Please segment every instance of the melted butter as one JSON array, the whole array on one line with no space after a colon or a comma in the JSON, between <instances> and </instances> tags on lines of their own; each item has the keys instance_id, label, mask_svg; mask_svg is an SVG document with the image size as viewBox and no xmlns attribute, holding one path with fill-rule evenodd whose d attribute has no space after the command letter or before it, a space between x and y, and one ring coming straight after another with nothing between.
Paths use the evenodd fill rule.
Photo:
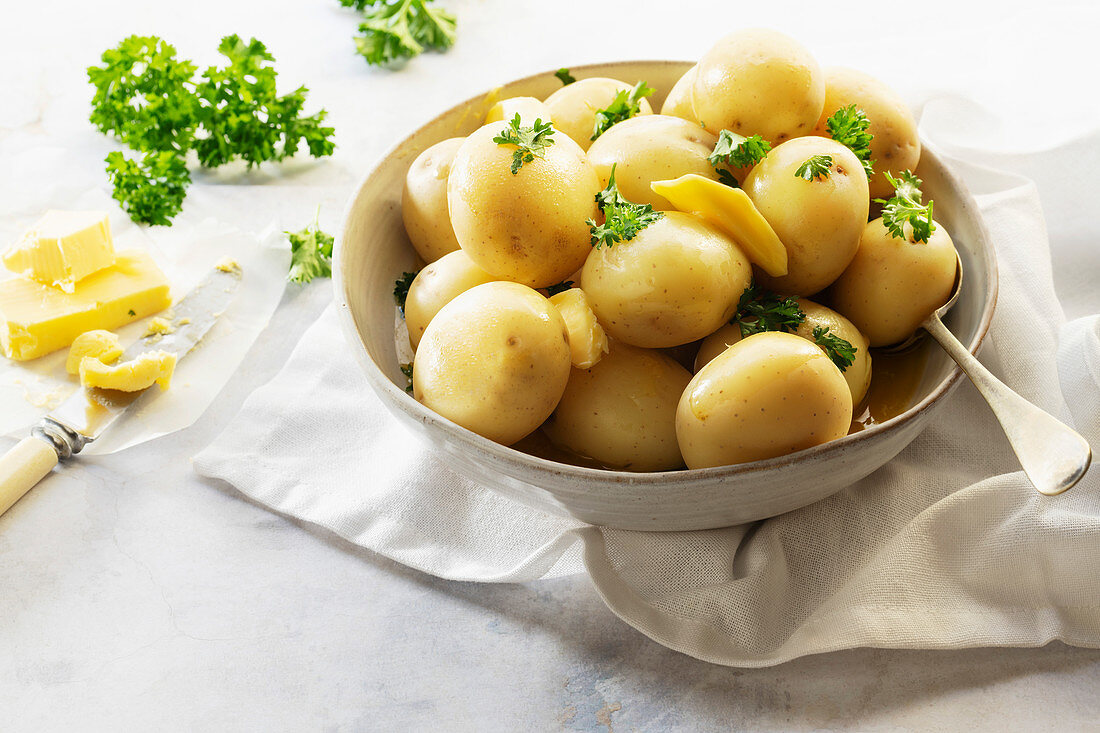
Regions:
<instances>
[{"instance_id":1,"label":"melted butter","mask_svg":"<svg viewBox=\"0 0 1100 733\"><path fill-rule=\"evenodd\" d=\"M903 413L912 405L914 396L923 376L929 355L930 339L923 339L911 348L899 353L886 353L875 349L871 351L872 377L866 398L853 410L853 421L848 434L855 433L886 421Z\"/></svg>"}]
</instances>

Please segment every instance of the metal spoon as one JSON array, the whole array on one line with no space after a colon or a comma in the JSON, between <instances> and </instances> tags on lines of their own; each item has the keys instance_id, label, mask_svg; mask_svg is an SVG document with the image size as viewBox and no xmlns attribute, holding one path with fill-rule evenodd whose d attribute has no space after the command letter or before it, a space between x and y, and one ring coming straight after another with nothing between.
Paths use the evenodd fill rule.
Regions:
<instances>
[{"instance_id":1,"label":"metal spoon","mask_svg":"<svg viewBox=\"0 0 1100 733\"><path fill-rule=\"evenodd\" d=\"M963 284L963 265L957 254L956 279L950 299L919 326L931 335L966 374L990 406L1007 437L1026 475L1039 492L1046 495L1057 495L1074 486L1085 474L1091 462L1091 448L1085 439L1066 425L1020 396L991 374L964 346L944 324L941 319L957 301ZM883 350L899 352L919 339L919 331L900 344Z\"/></svg>"}]
</instances>

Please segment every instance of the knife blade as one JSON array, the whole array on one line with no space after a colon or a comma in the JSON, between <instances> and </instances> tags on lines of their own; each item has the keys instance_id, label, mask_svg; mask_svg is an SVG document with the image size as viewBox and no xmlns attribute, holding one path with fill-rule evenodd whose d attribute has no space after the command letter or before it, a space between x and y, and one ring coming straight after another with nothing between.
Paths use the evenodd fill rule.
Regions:
<instances>
[{"instance_id":1,"label":"knife blade","mask_svg":"<svg viewBox=\"0 0 1100 733\"><path fill-rule=\"evenodd\" d=\"M0 516L63 459L68 459L97 438L130 409L156 397L160 388L134 392L125 392L95 388L81 388L40 422L32 431L32 436L24 439L0 458ZM169 351L181 359L200 342L231 302L242 279L240 267L227 264L220 265L172 308L172 332L144 336L126 350L121 359L128 360L151 349Z\"/></svg>"},{"instance_id":2,"label":"knife blade","mask_svg":"<svg viewBox=\"0 0 1100 733\"><path fill-rule=\"evenodd\" d=\"M174 330L165 334L149 334L137 340L122 354L121 361L130 360L147 351L160 350L172 353L180 360L197 345L229 305L240 283L242 275L239 266L214 269L193 289L173 306L171 322ZM79 389L57 408L47 415L36 429L47 430L57 425L70 435L70 454L78 452L88 443L96 439L130 408L143 399L155 398L159 390L148 389L136 392L126 392L96 388ZM70 457L63 450L58 453L61 458Z\"/></svg>"}]
</instances>

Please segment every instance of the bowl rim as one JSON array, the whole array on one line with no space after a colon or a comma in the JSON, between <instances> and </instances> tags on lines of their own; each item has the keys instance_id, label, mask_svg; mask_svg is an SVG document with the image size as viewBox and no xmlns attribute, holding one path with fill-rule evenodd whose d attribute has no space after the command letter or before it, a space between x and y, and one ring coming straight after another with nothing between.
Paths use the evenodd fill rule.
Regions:
<instances>
[{"instance_id":1,"label":"bowl rim","mask_svg":"<svg viewBox=\"0 0 1100 733\"><path fill-rule=\"evenodd\" d=\"M375 160L345 203L340 234L334 246L332 279L341 329L376 394L388 396L390 404L408 413L422 423L440 429L452 439L469 447L489 454L497 464L558 478L569 477L588 482L666 485L670 483L709 484L727 477L749 475L806 460L836 457L919 417L952 390L964 376L958 364L951 366L951 373L931 390L921 401L894 417L865 429L822 444L778 457L724 466L654 472L636 472L575 466L532 455L490 440L435 413L392 382L370 356L360 335L351 311L345 274L344 242L356 203L382 163L406 147L408 141L420 135L455 110L477 104L494 91L518 83L552 78L556 70L548 70L508 81L451 106L397 141ZM982 239L981 246L987 262L989 286L976 331L966 349L975 356L988 333L998 298L999 278L996 254L984 219L978 214L975 222ZM956 173L943 163L937 150L922 139L922 157L928 152L970 209L979 214L976 200ZM696 62L667 59L637 59L570 66L571 72L604 71L618 66L651 65L695 65Z\"/></svg>"}]
</instances>

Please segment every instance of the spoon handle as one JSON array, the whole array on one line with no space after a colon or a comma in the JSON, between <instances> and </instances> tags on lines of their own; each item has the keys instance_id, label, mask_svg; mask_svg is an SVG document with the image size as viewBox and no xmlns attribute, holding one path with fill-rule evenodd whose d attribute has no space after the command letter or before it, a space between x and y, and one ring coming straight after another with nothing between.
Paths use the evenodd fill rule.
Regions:
<instances>
[{"instance_id":1,"label":"spoon handle","mask_svg":"<svg viewBox=\"0 0 1100 733\"><path fill-rule=\"evenodd\" d=\"M993 410L1013 449L1025 473L1038 491L1046 495L1057 495L1072 487L1086 472L1091 461L1091 449L1086 440L1066 425L1026 400L1001 382L978 361L940 320L938 316L933 315L922 325L945 350L967 375Z\"/></svg>"}]
</instances>

